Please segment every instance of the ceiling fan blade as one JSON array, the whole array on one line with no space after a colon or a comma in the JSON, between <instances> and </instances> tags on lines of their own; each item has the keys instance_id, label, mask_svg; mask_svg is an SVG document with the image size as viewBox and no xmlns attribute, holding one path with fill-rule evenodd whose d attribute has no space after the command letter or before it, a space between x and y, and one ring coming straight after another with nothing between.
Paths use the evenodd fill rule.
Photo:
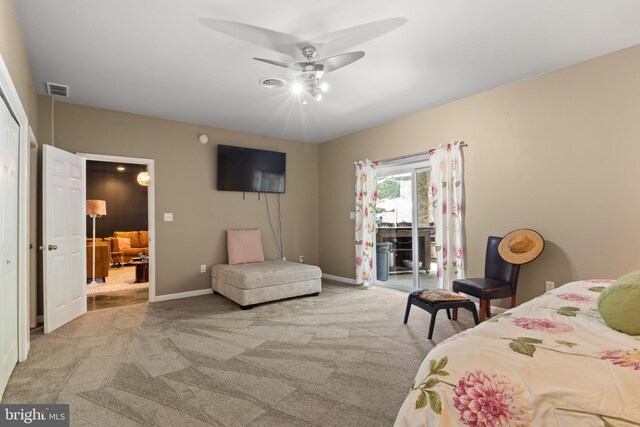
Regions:
<instances>
[{"instance_id":1,"label":"ceiling fan blade","mask_svg":"<svg viewBox=\"0 0 640 427\"><path fill-rule=\"evenodd\" d=\"M305 40L286 34L264 28L242 23L211 18L198 18L199 22L206 27L210 29L233 38L240 40L278 52L294 57L300 54L298 46L307 43Z\"/></svg>"},{"instance_id":2,"label":"ceiling fan blade","mask_svg":"<svg viewBox=\"0 0 640 427\"><path fill-rule=\"evenodd\" d=\"M336 31L317 38L318 44L325 44L324 50L327 51L330 49L335 52L347 50L365 42L373 40L398 28L406 23L407 19L400 17L396 17L364 24Z\"/></svg>"},{"instance_id":3,"label":"ceiling fan blade","mask_svg":"<svg viewBox=\"0 0 640 427\"><path fill-rule=\"evenodd\" d=\"M253 59L259 61L269 64L279 66L284 68L288 68L289 66L289 64L273 60L266 59L254 57Z\"/></svg>"},{"instance_id":4,"label":"ceiling fan blade","mask_svg":"<svg viewBox=\"0 0 640 427\"><path fill-rule=\"evenodd\" d=\"M315 61L315 64L319 64L324 67L323 71L326 73L336 70L352 63L360 59L366 55L363 51L357 51L355 52L351 52L330 57Z\"/></svg>"}]
</instances>

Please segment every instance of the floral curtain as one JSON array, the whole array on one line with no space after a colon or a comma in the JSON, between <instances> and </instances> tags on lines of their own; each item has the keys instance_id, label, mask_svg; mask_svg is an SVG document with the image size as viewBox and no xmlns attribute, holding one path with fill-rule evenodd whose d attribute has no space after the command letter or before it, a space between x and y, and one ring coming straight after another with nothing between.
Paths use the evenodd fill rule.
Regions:
<instances>
[{"instance_id":1,"label":"floral curtain","mask_svg":"<svg viewBox=\"0 0 640 427\"><path fill-rule=\"evenodd\" d=\"M437 257L437 275L439 288L450 290L454 279L464 277L464 254L462 230L463 226L463 168L461 144L458 140L429 151L432 179L431 191L435 220L435 245Z\"/></svg>"},{"instance_id":2,"label":"floral curtain","mask_svg":"<svg viewBox=\"0 0 640 427\"><path fill-rule=\"evenodd\" d=\"M373 257L375 254L375 210L377 198L376 186L377 184L377 171L378 161L367 160L355 162L355 204L356 208L355 229L355 242L356 256L355 260L356 268L356 283L369 287L372 283Z\"/></svg>"}]
</instances>

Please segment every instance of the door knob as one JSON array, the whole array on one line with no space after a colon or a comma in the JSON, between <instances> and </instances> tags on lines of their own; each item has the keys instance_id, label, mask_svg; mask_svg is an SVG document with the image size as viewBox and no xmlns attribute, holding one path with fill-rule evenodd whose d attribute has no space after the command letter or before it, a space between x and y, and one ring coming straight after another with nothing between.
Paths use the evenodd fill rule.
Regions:
<instances>
[{"instance_id":1,"label":"door knob","mask_svg":"<svg viewBox=\"0 0 640 427\"><path fill-rule=\"evenodd\" d=\"M50 244L49 243L48 248L49 251L56 250L58 249L58 246L56 245Z\"/></svg>"}]
</instances>

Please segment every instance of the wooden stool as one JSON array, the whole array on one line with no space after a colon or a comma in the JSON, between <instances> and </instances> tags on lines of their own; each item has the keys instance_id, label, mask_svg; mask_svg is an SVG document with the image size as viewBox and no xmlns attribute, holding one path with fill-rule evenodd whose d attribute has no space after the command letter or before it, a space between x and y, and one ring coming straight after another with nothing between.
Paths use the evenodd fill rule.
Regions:
<instances>
[{"instance_id":1,"label":"wooden stool","mask_svg":"<svg viewBox=\"0 0 640 427\"><path fill-rule=\"evenodd\" d=\"M476 326L479 324L479 319L475 304L469 300L456 300L428 301L423 300L418 296L425 290L420 290L411 293L408 297L404 320L404 324L407 323L411 307L411 305L415 305L430 313L431 317L428 336L428 339L432 339L433 332L435 324L437 312L442 309L446 309L448 319L451 319L451 314L450 309L464 308L470 311L473 315Z\"/></svg>"}]
</instances>

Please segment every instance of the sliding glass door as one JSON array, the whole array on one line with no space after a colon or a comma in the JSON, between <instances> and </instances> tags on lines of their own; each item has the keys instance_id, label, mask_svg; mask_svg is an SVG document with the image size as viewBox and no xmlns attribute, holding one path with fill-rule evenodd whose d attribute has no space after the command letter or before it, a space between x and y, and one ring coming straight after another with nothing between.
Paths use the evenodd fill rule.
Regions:
<instances>
[{"instance_id":1,"label":"sliding glass door","mask_svg":"<svg viewBox=\"0 0 640 427\"><path fill-rule=\"evenodd\" d=\"M436 273L437 269L436 265L434 215L434 208L431 197L431 176L430 169L426 168L414 170L416 210L414 212L414 236L416 236L417 247L414 253L418 254L419 259L422 263L422 267L418 271L414 273L416 283L418 288L433 288L437 287Z\"/></svg>"},{"instance_id":2,"label":"sliding glass door","mask_svg":"<svg viewBox=\"0 0 640 427\"><path fill-rule=\"evenodd\" d=\"M376 212L376 277L375 284L409 291L419 288L436 288L433 229L433 208L430 189L431 185L430 170L425 161L406 164L380 165L377 186L378 200Z\"/></svg>"}]
</instances>

